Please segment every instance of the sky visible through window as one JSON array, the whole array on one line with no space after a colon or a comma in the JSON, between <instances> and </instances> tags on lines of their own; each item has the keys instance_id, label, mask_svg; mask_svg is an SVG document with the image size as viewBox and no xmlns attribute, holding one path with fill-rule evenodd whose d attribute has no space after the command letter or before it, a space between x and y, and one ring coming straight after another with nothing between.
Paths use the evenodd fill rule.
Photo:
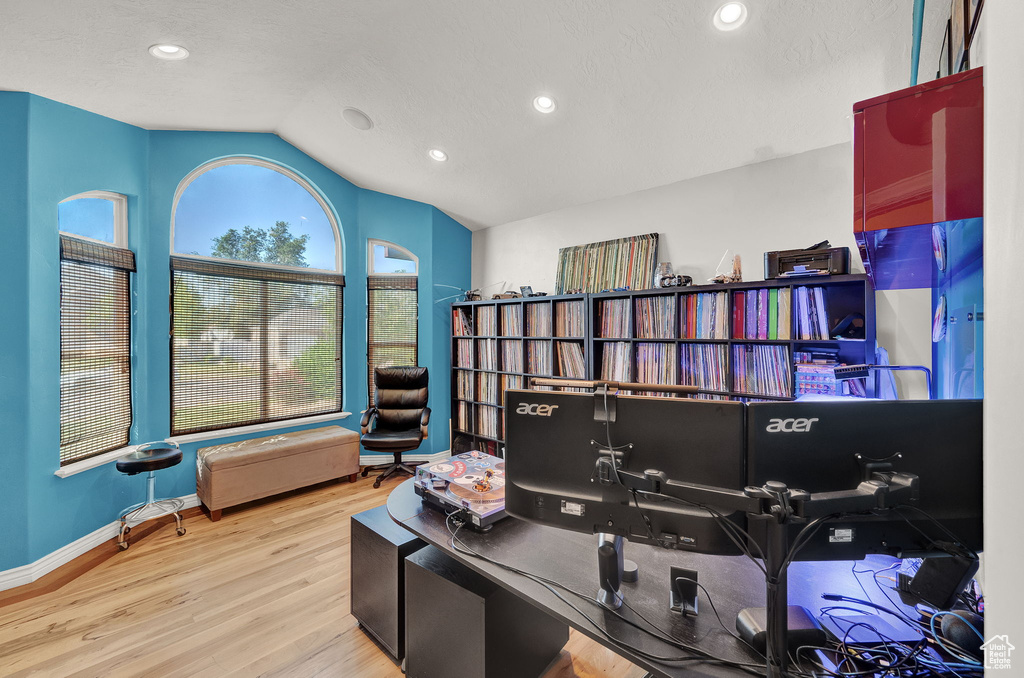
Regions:
<instances>
[{"instance_id":1,"label":"sky visible through window","mask_svg":"<svg viewBox=\"0 0 1024 678\"><path fill-rule=\"evenodd\" d=\"M311 269L337 270L335 255L335 235L325 212L313 196L301 185L285 175L266 167L244 164L229 164L212 169L195 178L180 196L175 213L174 238L174 253L211 256L215 239L233 228L240 232L246 226L269 231L279 221L287 222L292 236L309 235L305 251L305 261Z\"/></svg>"},{"instance_id":2,"label":"sky visible through window","mask_svg":"<svg viewBox=\"0 0 1024 678\"><path fill-rule=\"evenodd\" d=\"M413 274L417 273L416 264L413 260L407 258L409 255L399 248L376 244L373 245L373 266L372 271L377 274L396 273L408 273Z\"/></svg>"},{"instance_id":3,"label":"sky visible through window","mask_svg":"<svg viewBox=\"0 0 1024 678\"><path fill-rule=\"evenodd\" d=\"M114 243L114 203L110 200L99 198L80 198L58 204L58 227L60 231L67 233L86 237L110 243Z\"/></svg>"}]
</instances>

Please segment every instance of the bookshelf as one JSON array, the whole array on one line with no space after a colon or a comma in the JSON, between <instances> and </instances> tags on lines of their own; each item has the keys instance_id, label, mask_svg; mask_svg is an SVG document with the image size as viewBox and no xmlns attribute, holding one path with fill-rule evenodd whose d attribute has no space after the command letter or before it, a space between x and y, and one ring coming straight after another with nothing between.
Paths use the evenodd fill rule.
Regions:
<instances>
[{"instance_id":1,"label":"bookshelf","mask_svg":"<svg viewBox=\"0 0 1024 678\"><path fill-rule=\"evenodd\" d=\"M653 383L697 385L701 390L698 398L734 400L790 400L800 393L828 389L836 383L826 379L832 368L811 362L796 364L795 358L817 360L832 358L843 364L874 363L875 331L874 289L866 275L843 275L594 294L590 296L592 331L591 368L595 378ZM850 313L863 316L863 339L832 339L829 332ZM852 386L858 394L871 395L869 383L859 382Z\"/></svg>"},{"instance_id":2,"label":"bookshelf","mask_svg":"<svg viewBox=\"0 0 1024 678\"><path fill-rule=\"evenodd\" d=\"M504 391L509 388L527 388L530 376L555 376L667 384L692 384L702 389L695 398L731 400L790 400L800 393L835 387L830 365L795 362L795 357L830 358L845 364L874 363L875 311L873 286L866 275L845 275L618 292L452 303L453 332L452 343L453 451L457 442L502 456L504 441ZM863 317L863 339L831 339L830 331L851 313ZM853 385L870 397L872 385L864 381Z\"/></svg>"},{"instance_id":3,"label":"bookshelf","mask_svg":"<svg viewBox=\"0 0 1024 678\"><path fill-rule=\"evenodd\" d=\"M451 307L452 323L452 450L465 446L502 456L504 444L504 390L528 388L531 376L556 376L589 379L588 294L556 296L454 303ZM550 386L538 390L552 390Z\"/></svg>"}]
</instances>

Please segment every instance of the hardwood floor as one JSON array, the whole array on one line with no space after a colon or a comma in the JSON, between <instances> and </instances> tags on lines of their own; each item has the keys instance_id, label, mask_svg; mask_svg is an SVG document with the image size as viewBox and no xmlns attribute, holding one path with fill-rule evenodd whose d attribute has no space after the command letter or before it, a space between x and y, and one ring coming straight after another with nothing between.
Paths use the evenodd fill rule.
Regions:
<instances>
[{"instance_id":1,"label":"hardwood floor","mask_svg":"<svg viewBox=\"0 0 1024 678\"><path fill-rule=\"evenodd\" d=\"M217 524L196 513L186 519L187 535L176 537L172 520L132 536L132 548L120 554L101 548L51 575L44 584L0 597L0 676L96 677L101 676L160 677L325 676L401 678L401 670L359 630L349 611L349 516L384 503L388 492L402 480L388 480L380 490L373 490L371 477L354 483L331 483L226 511ZM544 678L640 678L645 672L574 631L566 647ZM66 572L84 569L83 573L71 579Z\"/></svg>"}]
</instances>

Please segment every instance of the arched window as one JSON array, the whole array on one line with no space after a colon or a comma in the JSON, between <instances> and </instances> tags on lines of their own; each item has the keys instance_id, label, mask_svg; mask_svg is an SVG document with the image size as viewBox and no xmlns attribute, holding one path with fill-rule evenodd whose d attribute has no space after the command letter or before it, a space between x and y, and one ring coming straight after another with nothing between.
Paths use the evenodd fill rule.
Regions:
<instances>
[{"instance_id":1,"label":"arched window","mask_svg":"<svg viewBox=\"0 0 1024 678\"><path fill-rule=\"evenodd\" d=\"M127 201L124 195L102 191L94 191L70 197L58 204L57 212L60 235L60 465L64 466L124 446L129 442L132 419L129 273L135 270L134 254L127 248Z\"/></svg>"},{"instance_id":2,"label":"arched window","mask_svg":"<svg viewBox=\"0 0 1024 678\"><path fill-rule=\"evenodd\" d=\"M407 250L392 243L379 240L370 240L368 244L367 349L368 381L368 396L370 404L374 402L374 367L416 365L418 360L418 258Z\"/></svg>"},{"instance_id":3,"label":"arched window","mask_svg":"<svg viewBox=\"0 0 1024 678\"><path fill-rule=\"evenodd\" d=\"M171 358L172 434L184 434L342 411L342 349L343 289L341 236L333 211L315 188L291 170L254 158L237 157L210 162L194 171L180 183L175 199L172 227L172 354Z\"/></svg>"}]
</instances>

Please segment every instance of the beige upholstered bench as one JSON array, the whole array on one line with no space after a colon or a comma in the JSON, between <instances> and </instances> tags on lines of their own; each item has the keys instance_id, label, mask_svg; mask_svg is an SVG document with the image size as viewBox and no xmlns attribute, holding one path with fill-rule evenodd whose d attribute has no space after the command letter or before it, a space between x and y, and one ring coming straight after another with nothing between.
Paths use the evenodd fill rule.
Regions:
<instances>
[{"instance_id":1,"label":"beige upholstered bench","mask_svg":"<svg viewBox=\"0 0 1024 678\"><path fill-rule=\"evenodd\" d=\"M197 495L213 521L219 520L222 509L302 487L347 476L350 482L356 482L359 466L359 433L337 426L327 426L203 448L197 452Z\"/></svg>"}]
</instances>

